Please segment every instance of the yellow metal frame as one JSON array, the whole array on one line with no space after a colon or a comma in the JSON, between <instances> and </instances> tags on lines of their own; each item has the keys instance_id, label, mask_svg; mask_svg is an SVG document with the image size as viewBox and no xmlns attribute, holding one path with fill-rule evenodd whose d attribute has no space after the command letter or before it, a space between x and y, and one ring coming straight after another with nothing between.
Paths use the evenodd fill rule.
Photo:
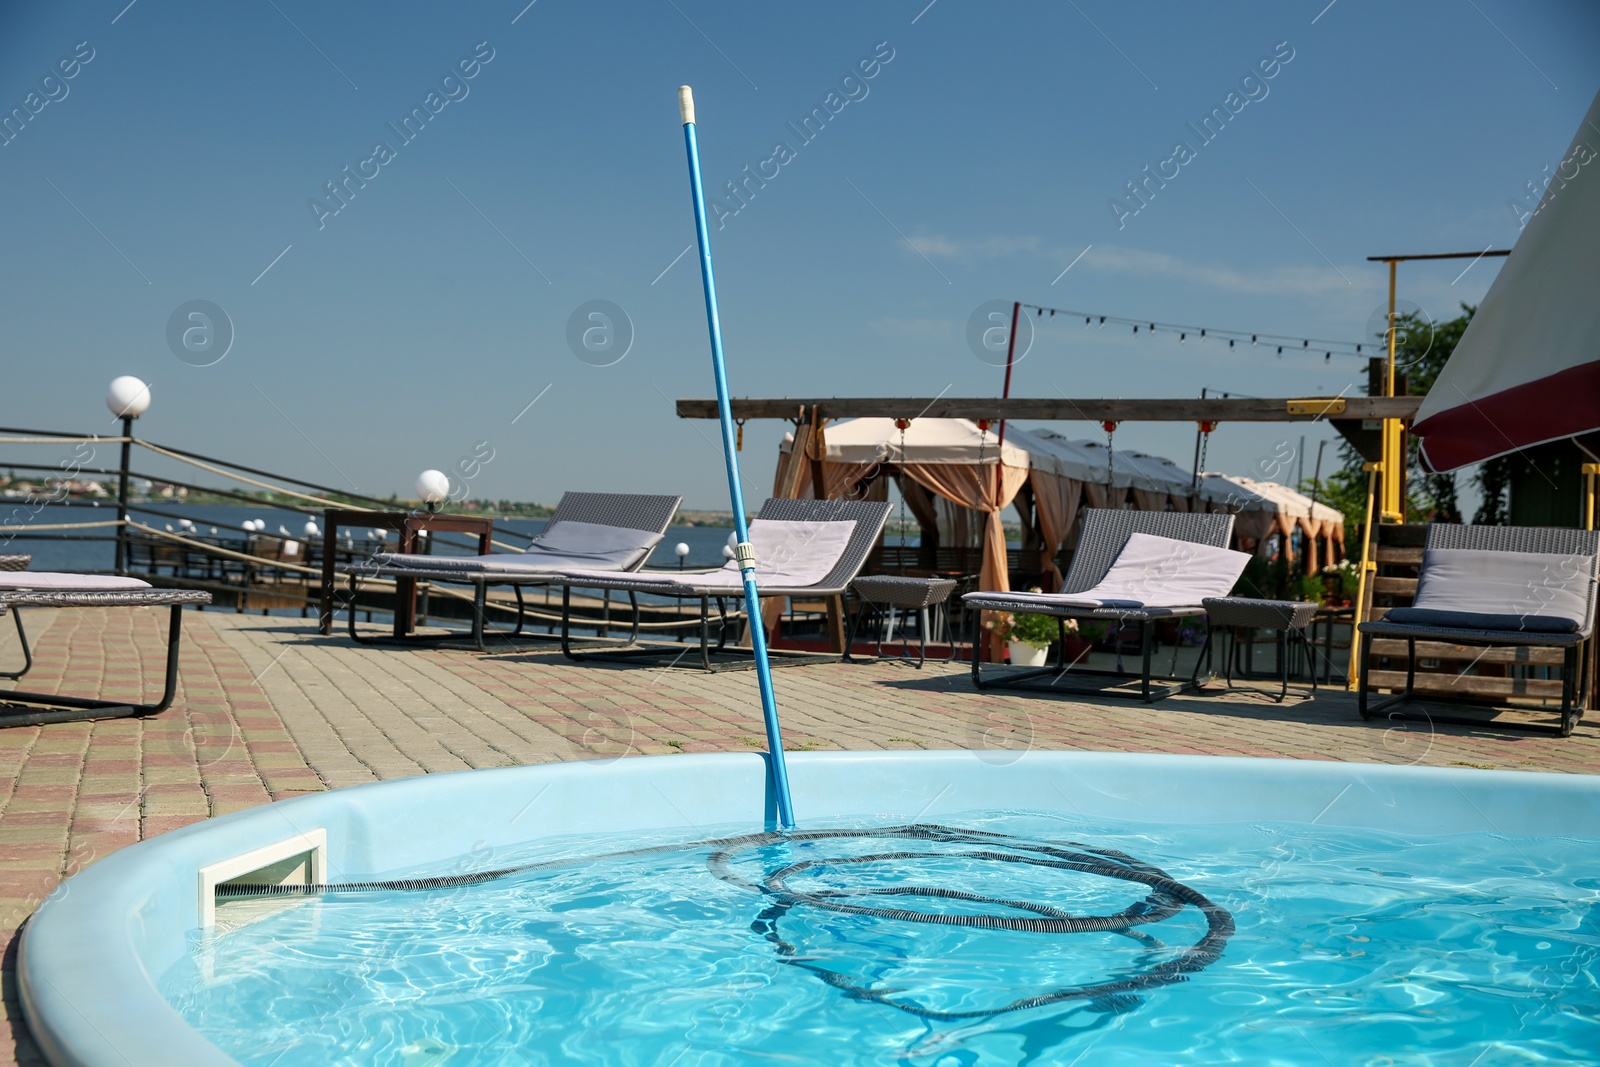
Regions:
<instances>
[{"instance_id":1,"label":"yellow metal frame","mask_svg":"<svg viewBox=\"0 0 1600 1067\"><path fill-rule=\"evenodd\" d=\"M1346 411L1346 400L1342 397L1291 399L1287 401L1286 410L1289 415L1309 415L1319 418L1341 415Z\"/></svg>"},{"instance_id":2,"label":"yellow metal frame","mask_svg":"<svg viewBox=\"0 0 1600 1067\"><path fill-rule=\"evenodd\" d=\"M1403 453L1403 425L1400 419L1384 419L1382 434L1382 477L1380 482L1379 507L1381 521L1405 522L1406 503L1403 492L1403 473L1406 465ZM1387 360L1384 395L1390 397L1396 396L1396 358L1397 352L1396 305L1397 261L1390 260L1389 265L1389 303L1387 321Z\"/></svg>"},{"instance_id":3,"label":"yellow metal frame","mask_svg":"<svg viewBox=\"0 0 1600 1067\"><path fill-rule=\"evenodd\" d=\"M1358 585L1352 619L1351 652L1347 677L1347 691L1354 691L1358 687L1360 663L1360 644L1359 627L1363 619L1369 577L1378 567L1373 557L1375 505L1380 480L1385 473L1383 462L1363 464L1363 470L1369 474L1363 534L1362 558L1358 575Z\"/></svg>"},{"instance_id":4,"label":"yellow metal frame","mask_svg":"<svg viewBox=\"0 0 1600 1067\"><path fill-rule=\"evenodd\" d=\"M1600 490L1600 463L1588 463L1582 465L1581 470L1584 480L1584 498L1582 510L1584 529L1593 531L1596 527L1596 506L1597 490Z\"/></svg>"}]
</instances>

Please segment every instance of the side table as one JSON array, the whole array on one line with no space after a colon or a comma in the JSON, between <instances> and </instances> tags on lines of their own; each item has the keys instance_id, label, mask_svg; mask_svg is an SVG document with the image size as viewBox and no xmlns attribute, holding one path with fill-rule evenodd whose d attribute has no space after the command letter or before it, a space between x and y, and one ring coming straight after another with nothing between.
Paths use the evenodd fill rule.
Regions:
<instances>
[{"instance_id":1,"label":"side table","mask_svg":"<svg viewBox=\"0 0 1600 1067\"><path fill-rule=\"evenodd\" d=\"M1206 610L1207 636L1196 660L1194 681L1197 686L1201 662L1205 660L1214 636L1221 629L1225 646L1225 674L1227 687L1231 689L1234 661L1238 651L1235 631L1239 629L1272 629L1278 633L1278 662L1281 678L1281 690L1274 700L1279 703L1286 697L1289 673L1289 650L1291 639L1298 642L1312 668L1311 681L1313 692L1317 687L1315 664L1305 631L1317 613L1318 605L1310 602L1292 602L1230 597L1203 599L1201 603Z\"/></svg>"},{"instance_id":2,"label":"side table","mask_svg":"<svg viewBox=\"0 0 1600 1067\"><path fill-rule=\"evenodd\" d=\"M860 603L845 641L844 660L850 661L854 638L868 608L887 609L888 637L892 638L896 608L918 611L919 633L919 655L916 665L919 669L925 663L927 638L930 628L930 609L937 608L941 611L958 584L952 579L907 577L903 576L870 576L858 578L851 583L851 590L858 596ZM881 633L878 645L880 657L884 638ZM948 618L944 627L948 639ZM902 658L910 658L903 651Z\"/></svg>"}]
</instances>

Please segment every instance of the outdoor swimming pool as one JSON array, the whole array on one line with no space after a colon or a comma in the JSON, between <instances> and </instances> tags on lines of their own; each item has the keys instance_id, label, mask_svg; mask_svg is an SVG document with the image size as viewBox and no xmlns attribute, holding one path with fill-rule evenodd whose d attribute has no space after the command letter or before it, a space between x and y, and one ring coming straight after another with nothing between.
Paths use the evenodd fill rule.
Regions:
<instances>
[{"instance_id":1,"label":"outdoor swimming pool","mask_svg":"<svg viewBox=\"0 0 1600 1067\"><path fill-rule=\"evenodd\" d=\"M936 1067L984 1063L1474 1062L1590 1063L1600 1041L1600 871L1594 862L1600 791L1585 777L1211 758L1033 752L1004 767L969 753L796 754L790 767L802 829L789 839L760 828L766 788L760 756L661 757L431 776L289 801L177 832L110 857L58 890L29 927L22 958L25 1004L57 1063L118 1062L102 1044L126 1035L132 1061L248 1063L580 1063L899 1062ZM201 931L192 878L200 867L291 833L326 833L326 883L449 878L446 886L220 900L217 928Z\"/></svg>"},{"instance_id":2,"label":"outdoor swimming pool","mask_svg":"<svg viewBox=\"0 0 1600 1067\"><path fill-rule=\"evenodd\" d=\"M565 862L471 886L313 898L204 944L162 976L162 992L201 1033L244 1064L425 1063L667 1064L682 1054L701 1064L798 1059L833 1064L1067 1063L1092 1048L1095 1063L1370 1062L1427 1062L1449 1052L1465 1063L1487 1049L1544 1063L1590 1063L1600 1042L1600 889L1590 841L1471 834L1421 837L1273 823L1204 826L1140 824L1056 815L965 813L941 821L979 834L911 833L693 846L596 861L595 853L662 846L661 835L593 838L468 855L399 877L474 871L520 863ZM1120 930L1062 931L1026 904L1077 917L1127 915ZM1003 920L1023 929L989 929L886 917L901 910L939 919ZM1203 908L1151 888L1163 873L1200 894ZM967 894L963 897L905 895L907 885ZM734 839L745 827L714 828Z\"/></svg>"}]
</instances>

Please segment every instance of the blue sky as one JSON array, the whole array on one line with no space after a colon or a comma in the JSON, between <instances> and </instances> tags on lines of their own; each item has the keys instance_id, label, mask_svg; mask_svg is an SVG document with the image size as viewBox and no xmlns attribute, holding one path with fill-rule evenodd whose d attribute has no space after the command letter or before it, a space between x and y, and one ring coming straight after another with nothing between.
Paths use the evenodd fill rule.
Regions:
<instances>
[{"instance_id":1,"label":"blue sky","mask_svg":"<svg viewBox=\"0 0 1600 1067\"><path fill-rule=\"evenodd\" d=\"M706 182L713 189L763 167L771 178L712 234L735 395L996 395L1001 373L967 349L966 320L983 301L1013 299L1105 314L1358 341L1385 298L1385 275L1366 255L1508 248L1519 232L1509 202L1558 161L1600 83L1600 10L1590 3L1451 0L1180 4L907 2L782 5L675 0L455 4L116 1L5 6L0 21L0 110L39 108L0 150L0 188L9 206L0 298L4 425L96 430L105 426L104 384L124 373L153 383L143 436L370 493L409 492L416 473L493 449L472 494L552 501L566 488L683 492L692 507L726 505L714 427L676 419L672 398L712 395L699 280L692 254L666 269L694 237L675 87L694 85ZM1190 396L1204 387L1250 395L1336 394L1363 372L1360 362L1082 328L1045 326L1016 372L1015 396ZM1400 295L1442 318L1481 298L1499 262L1486 258L1454 282L1463 264L1403 266ZM573 355L567 321L588 300L613 302L632 321L633 345L619 362ZM234 339L220 363L173 354L168 319L189 300L212 301L232 320ZM1245 473L1303 428L1225 424L1211 444L1210 467ZM1195 151L1146 205L1120 219L1107 203L1181 141ZM767 494L780 424L749 425L742 457L750 496ZM1117 444L1190 459L1193 427L1128 424ZM371 176L334 214L325 187L348 169ZM1230 119L1208 144L1188 128L1217 107ZM808 142L790 126L819 107L831 118ZM430 118L408 143L392 127L417 106ZM1271 79L1242 81L1278 53Z\"/></svg>"}]
</instances>

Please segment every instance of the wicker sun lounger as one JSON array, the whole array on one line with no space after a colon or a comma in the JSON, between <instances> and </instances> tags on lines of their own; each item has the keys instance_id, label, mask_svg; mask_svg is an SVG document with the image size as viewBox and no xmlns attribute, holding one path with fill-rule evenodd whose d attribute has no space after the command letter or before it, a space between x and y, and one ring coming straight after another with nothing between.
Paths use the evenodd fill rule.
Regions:
<instances>
[{"instance_id":1,"label":"wicker sun lounger","mask_svg":"<svg viewBox=\"0 0 1600 1067\"><path fill-rule=\"evenodd\" d=\"M1085 510L1082 531L1061 591L1056 594L1025 594L1002 592L971 592L962 599L970 610L973 654L972 679L977 688L1037 688L1059 693L1129 696L1110 687L1137 676L1139 697L1148 703L1199 686L1196 678L1165 678L1154 686L1151 672L1155 624L1162 619L1204 615L1203 596L1227 596L1246 559L1242 553L1231 578L1219 575L1209 592L1199 586L1186 590L1180 604L1158 595L1167 585L1181 585L1188 576L1180 572L1150 575L1151 595L1095 606L1080 599L1100 588L1135 534L1190 543L1211 553L1226 550L1234 519L1228 514L1146 512L1106 509ZM981 615L987 611L1038 613L1058 619L1057 662L1052 666L1026 671L1007 670L983 676L980 665ZM1073 667L1065 661L1065 622L1068 618L1140 623L1140 674ZM1106 686L1071 687L1061 684L1070 667L1073 677L1107 679ZM1162 606L1146 605L1146 599Z\"/></svg>"},{"instance_id":2,"label":"wicker sun lounger","mask_svg":"<svg viewBox=\"0 0 1600 1067\"><path fill-rule=\"evenodd\" d=\"M1563 649L1561 721L1552 727L1496 722L1503 726L1549 730L1568 737L1584 713L1589 682L1587 649L1593 638L1596 619L1596 587L1600 572L1600 532L1570 529L1436 524L1429 526L1416 600L1411 608L1390 608L1383 619L1360 624L1358 709L1365 720L1414 698L1419 640L1480 647L1509 646ZM1376 703L1370 703L1370 664L1374 639L1397 638L1407 641L1408 661L1404 690ZM1426 721L1482 726L1486 720L1430 715ZM1449 697L1451 703L1474 703L1470 698ZM1408 718L1391 711L1387 718Z\"/></svg>"},{"instance_id":3,"label":"wicker sun lounger","mask_svg":"<svg viewBox=\"0 0 1600 1067\"><path fill-rule=\"evenodd\" d=\"M748 668L753 665L749 650L727 646L730 623L726 609L727 601L741 602L744 592L731 565L723 570L704 573L629 576L571 572L558 580L563 589L562 622L562 651L569 659L647 659L676 666L688 651L680 644L643 645L633 633L627 645L580 652L572 647L570 597L572 588L596 588L650 594L681 600L700 600L698 663L691 665L707 671ZM758 589L763 597L842 597L876 546L892 507L887 502L768 499L757 516L757 523L854 523L824 575L804 584L769 584L762 579L763 563L758 545L756 564ZM768 650L773 665L823 661L839 657L792 651ZM710 640L710 605L714 601L719 612L718 633L715 645ZM724 663L712 662L716 656L733 657Z\"/></svg>"},{"instance_id":4,"label":"wicker sun lounger","mask_svg":"<svg viewBox=\"0 0 1600 1067\"><path fill-rule=\"evenodd\" d=\"M340 569L349 576L348 631L351 638L361 643L430 645L462 640L465 634L413 635L404 638L359 636L355 624L358 581L367 578L411 578L435 582L473 585L472 628L470 638L479 651L488 651L486 640L487 588L502 585L512 587L517 603L516 627L508 632L494 632L494 636L508 640L523 636L526 609L522 590L525 585L548 585L554 572L574 567L630 572L639 570L668 529L682 500L681 496L565 492L544 530L525 553L502 553L465 557L381 553L360 563ZM553 534L563 524L578 535L570 540L593 543L611 536L612 550L578 555L551 545L562 538ZM638 614L634 603L633 626L637 634Z\"/></svg>"},{"instance_id":5,"label":"wicker sun lounger","mask_svg":"<svg viewBox=\"0 0 1600 1067\"><path fill-rule=\"evenodd\" d=\"M118 577L45 572L0 573L0 613L24 607L115 607L170 606L164 692L158 703L151 704L16 691L0 691L0 726L29 725L153 714L169 708L176 693L181 635L182 606L210 604L212 594L202 591L154 588L140 579Z\"/></svg>"}]
</instances>

